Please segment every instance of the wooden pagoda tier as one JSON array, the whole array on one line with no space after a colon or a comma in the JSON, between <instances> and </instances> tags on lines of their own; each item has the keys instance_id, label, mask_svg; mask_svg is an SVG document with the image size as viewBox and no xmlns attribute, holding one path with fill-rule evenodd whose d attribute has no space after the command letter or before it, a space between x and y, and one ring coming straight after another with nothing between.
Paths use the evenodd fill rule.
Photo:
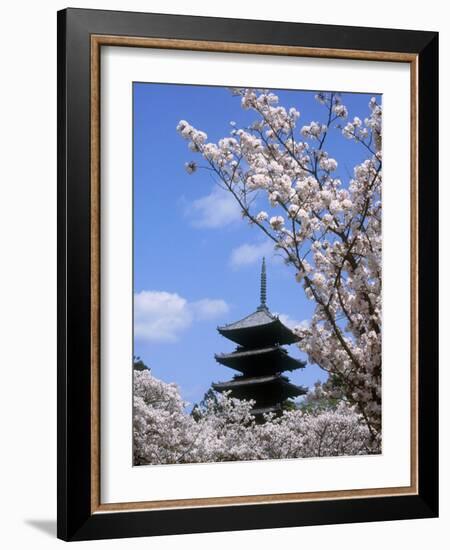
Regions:
<instances>
[{"instance_id":1,"label":"wooden pagoda tier","mask_svg":"<svg viewBox=\"0 0 450 550\"><path fill-rule=\"evenodd\" d=\"M252 412L256 416L260 416L266 412L281 412L285 401L290 398L294 398L307 392L306 388L292 384L286 376L281 374L285 371L293 371L305 367L305 362L292 358L282 346L297 342L299 338L275 316L269 310L266 304L266 277L265 260L263 259L261 275L261 299L260 304L256 311L239 321L218 328L219 333L239 345L233 353L215 354L216 361L239 372L232 380L212 384L213 389L219 392L231 391L231 396L240 399L252 400L256 402Z\"/></svg>"},{"instance_id":2,"label":"wooden pagoda tier","mask_svg":"<svg viewBox=\"0 0 450 550\"><path fill-rule=\"evenodd\" d=\"M228 354L215 354L216 361L222 364L249 376L271 374L286 371L292 371L305 367L306 362L290 357L287 351L278 345L263 348L249 349L242 347L238 347L235 352Z\"/></svg>"},{"instance_id":3,"label":"wooden pagoda tier","mask_svg":"<svg viewBox=\"0 0 450 550\"><path fill-rule=\"evenodd\" d=\"M279 318L271 313L266 306L260 305L256 311L244 318L234 323L219 327L217 329L220 334L226 338L242 346L253 348L264 346L277 344L282 345L288 345L297 342L299 339L292 331L281 322Z\"/></svg>"}]
</instances>

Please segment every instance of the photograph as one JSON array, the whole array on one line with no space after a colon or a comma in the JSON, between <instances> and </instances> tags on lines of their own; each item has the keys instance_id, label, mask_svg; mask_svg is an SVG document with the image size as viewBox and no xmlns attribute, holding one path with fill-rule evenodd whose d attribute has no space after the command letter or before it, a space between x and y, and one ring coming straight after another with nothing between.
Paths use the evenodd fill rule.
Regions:
<instances>
[{"instance_id":1,"label":"photograph","mask_svg":"<svg viewBox=\"0 0 450 550\"><path fill-rule=\"evenodd\" d=\"M283 459L314 459L382 453L382 94L346 91L279 89L137 82L132 83L133 125L133 355L129 362L133 372L133 466Z\"/></svg>"}]
</instances>

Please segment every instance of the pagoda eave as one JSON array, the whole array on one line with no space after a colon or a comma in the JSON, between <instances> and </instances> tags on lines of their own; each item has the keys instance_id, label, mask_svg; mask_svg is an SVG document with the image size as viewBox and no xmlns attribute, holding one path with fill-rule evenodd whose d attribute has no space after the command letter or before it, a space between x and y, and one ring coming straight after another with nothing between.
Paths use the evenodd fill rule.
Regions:
<instances>
[{"instance_id":1,"label":"pagoda eave","mask_svg":"<svg viewBox=\"0 0 450 550\"><path fill-rule=\"evenodd\" d=\"M281 381L282 379L279 375L275 374L276 375L272 375L253 377L238 377L232 380L224 382L213 383L213 388L219 391L225 391L245 386L254 386Z\"/></svg>"},{"instance_id":2,"label":"pagoda eave","mask_svg":"<svg viewBox=\"0 0 450 550\"><path fill-rule=\"evenodd\" d=\"M240 320L230 324L218 327L217 329L220 334L226 338L244 346L251 347L256 347L262 345L266 345L270 343L284 345L292 344L300 340L298 336L290 329L281 322L278 316L272 314L265 305L261 305L255 312Z\"/></svg>"},{"instance_id":3,"label":"pagoda eave","mask_svg":"<svg viewBox=\"0 0 450 550\"><path fill-rule=\"evenodd\" d=\"M305 367L306 362L290 357L284 349L278 346L273 346L260 349L238 350L229 354L216 354L215 359L219 363L241 372L250 374L253 373L266 374L287 371L293 371Z\"/></svg>"},{"instance_id":4,"label":"pagoda eave","mask_svg":"<svg viewBox=\"0 0 450 550\"><path fill-rule=\"evenodd\" d=\"M253 326L244 328L218 327L218 332L226 338L242 346L257 346L263 343L273 342L282 345L289 345L297 342L301 339L279 321L275 320L272 323L260 326Z\"/></svg>"}]
</instances>

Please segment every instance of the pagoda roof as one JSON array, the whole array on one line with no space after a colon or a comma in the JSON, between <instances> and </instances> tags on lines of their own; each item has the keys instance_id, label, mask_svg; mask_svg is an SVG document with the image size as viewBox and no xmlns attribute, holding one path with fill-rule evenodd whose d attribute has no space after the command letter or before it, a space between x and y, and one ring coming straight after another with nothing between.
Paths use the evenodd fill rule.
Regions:
<instances>
[{"instance_id":1,"label":"pagoda roof","mask_svg":"<svg viewBox=\"0 0 450 550\"><path fill-rule=\"evenodd\" d=\"M225 330L230 330L245 329L253 327L266 325L274 323L278 319L275 315L271 314L267 307L259 307L256 311L240 320L223 326L218 329Z\"/></svg>"},{"instance_id":2,"label":"pagoda roof","mask_svg":"<svg viewBox=\"0 0 450 550\"><path fill-rule=\"evenodd\" d=\"M259 306L256 311L240 320L233 323L218 327L219 333L225 337L241 345L248 346L275 343L282 344L291 344L299 341L299 337L293 333L293 331L287 327L280 321L279 317L271 313L266 306Z\"/></svg>"},{"instance_id":3,"label":"pagoda roof","mask_svg":"<svg viewBox=\"0 0 450 550\"><path fill-rule=\"evenodd\" d=\"M216 354L215 357L218 362L222 364L245 373L253 372L263 374L268 372L275 373L275 372L290 371L305 367L306 362L290 357L286 350L279 346L275 345L262 348L253 349L239 348L234 352L229 354Z\"/></svg>"}]
</instances>

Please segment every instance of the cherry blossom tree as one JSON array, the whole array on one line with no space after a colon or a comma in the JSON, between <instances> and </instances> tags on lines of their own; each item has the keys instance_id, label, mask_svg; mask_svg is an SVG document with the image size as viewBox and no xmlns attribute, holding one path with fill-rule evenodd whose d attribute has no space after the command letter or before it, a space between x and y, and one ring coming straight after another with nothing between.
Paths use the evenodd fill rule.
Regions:
<instances>
[{"instance_id":1,"label":"cherry blossom tree","mask_svg":"<svg viewBox=\"0 0 450 550\"><path fill-rule=\"evenodd\" d=\"M167 384L153 377L149 370L134 370L133 414L134 464L155 464L178 463L185 461L195 442L195 434L192 429L194 424L191 419L184 411L186 404L182 399L175 384Z\"/></svg>"},{"instance_id":2,"label":"cherry blossom tree","mask_svg":"<svg viewBox=\"0 0 450 550\"><path fill-rule=\"evenodd\" d=\"M154 378L150 371L146 369L134 371L134 465L206 462L352 455L378 452L378 447L373 442L366 424L354 408L342 401L335 409L308 411L285 411L281 416L267 415L264 423L256 423L251 413L253 402L235 399L223 394L208 398L197 410L195 417L186 413L186 404L181 398L177 387Z\"/></svg>"},{"instance_id":3,"label":"cherry blossom tree","mask_svg":"<svg viewBox=\"0 0 450 550\"><path fill-rule=\"evenodd\" d=\"M267 237L291 268L307 297L316 304L309 326L295 329L300 338L299 346L308 356L310 361L317 364L329 374L328 381L322 388L331 398L343 400L363 417L374 446L381 432L381 194L382 172L381 137L382 109L374 97L370 101L365 119L350 115L339 95L334 93L318 93L315 98L323 105L324 119L299 124L300 114L296 107L285 108L274 93L266 90L234 89L233 93L240 98L242 108L255 113L255 121L247 127L239 128L233 122L230 134L216 143L208 141L207 134L182 119L176 129L188 143L190 150L202 156L203 165L190 160L185 166L190 175L202 167L211 171L219 185L233 196L246 219ZM344 181L334 175L339 162L327 152L327 138L333 130L365 152L365 159L354 167L353 175Z\"/></svg>"}]
</instances>

